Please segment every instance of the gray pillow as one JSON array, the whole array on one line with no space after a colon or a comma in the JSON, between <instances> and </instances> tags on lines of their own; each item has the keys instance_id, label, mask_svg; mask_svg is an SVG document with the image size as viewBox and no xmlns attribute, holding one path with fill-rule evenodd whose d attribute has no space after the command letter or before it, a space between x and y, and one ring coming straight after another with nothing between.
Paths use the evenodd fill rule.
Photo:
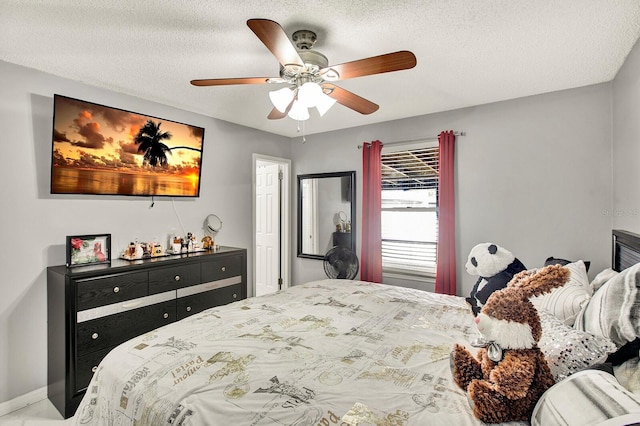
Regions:
<instances>
[{"instance_id":1,"label":"gray pillow","mask_svg":"<svg viewBox=\"0 0 640 426\"><path fill-rule=\"evenodd\" d=\"M558 264L564 266L568 265L568 264L576 262L575 260L570 260L558 258L551 256L545 260L544 266L546 266ZM590 263L590 261L583 261L587 272L589 271Z\"/></svg>"},{"instance_id":2,"label":"gray pillow","mask_svg":"<svg viewBox=\"0 0 640 426\"><path fill-rule=\"evenodd\" d=\"M640 336L640 262L626 269L609 280L596 291L588 302L578 314L574 326L578 330L586 331L592 334L609 338L619 347L633 341Z\"/></svg>"}]
</instances>

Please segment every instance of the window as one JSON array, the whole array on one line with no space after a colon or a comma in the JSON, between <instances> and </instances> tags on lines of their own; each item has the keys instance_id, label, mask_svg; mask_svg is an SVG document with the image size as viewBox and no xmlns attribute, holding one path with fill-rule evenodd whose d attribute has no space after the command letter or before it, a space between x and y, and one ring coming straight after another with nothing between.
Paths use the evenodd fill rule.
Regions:
<instances>
[{"instance_id":1,"label":"window","mask_svg":"<svg viewBox=\"0 0 640 426\"><path fill-rule=\"evenodd\" d=\"M439 151L437 142L425 143L417 145L383 148L382 157L382 212L381 216L382 228L382 256L383 272L407 275L430 276L435 274L438 222L436 209L437 205L438 177L438 159Z\"/></svg>"}]
</instances>

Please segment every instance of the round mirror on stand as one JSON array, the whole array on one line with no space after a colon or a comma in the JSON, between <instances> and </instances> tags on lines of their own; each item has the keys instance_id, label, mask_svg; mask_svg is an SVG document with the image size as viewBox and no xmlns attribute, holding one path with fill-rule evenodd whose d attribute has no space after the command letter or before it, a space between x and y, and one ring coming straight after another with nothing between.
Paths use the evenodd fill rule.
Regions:
<instances>
[{"instance_id":1,"label":"round mirror on stand","mask_svg":"<svg viewBox=\"0 0 640 426\"><path fill-rule=\"evenodd\" d=\"M346 229L347 219L346 213L344 211L340 211L339 213L338 211L338 223L343 231Z\"/></svg>"},{"instance_id":2,"label":"round mirror on stand","mask_svg":"<svg viewBox=\"0 0 640 426\"><path fill-rule=\"evenodd\" d=\"M203 244L203 248L207 249L212 250L216 248L215 241L214 242L215 237L222 227L222 222L218 216L214 214L210 214L205 218L204 223L205 236L202 240Z\"/></svg>"}]
</instances>

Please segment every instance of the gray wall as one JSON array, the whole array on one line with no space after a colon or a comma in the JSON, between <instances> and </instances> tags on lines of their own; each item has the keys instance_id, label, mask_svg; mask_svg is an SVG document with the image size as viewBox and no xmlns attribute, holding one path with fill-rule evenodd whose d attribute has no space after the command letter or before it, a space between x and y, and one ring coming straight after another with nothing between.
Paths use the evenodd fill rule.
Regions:
<instances>
[{"instance_id":1,"label":"gray wall","mask_svg":"<svg viewBox=\"0 0 640 426\"><path fill-rule=\"evenodd\" d=\"M549 256L592 260L592 271L600 270L609 265L609 244L612 219L601 212L611 209L611 89L608 83L436 114L411 118L306 137L306 143L294 139L293 150L294 174L350 170L356 170L357 204L357 240L360 251L360 232L362 175L360 143L377 139L386 142L417 139L436 135L442 130L464 131L467 135L458 138L456 147L457 259L458 294L468 294L475 280L464 271L464 264L471 247L482 242L495 242L509 249L529 267L541 266ZM292 268L293 283L324 278L321 261L295 258Z\"/></svg>"},{"instance_id":2,"label":"gray wall","mask_svg":"<svg viewBox=\"0 0 640 426\"><path fill-rule=\"evenodd\" d=\"M149 239L163 237L173 229L180 231L181 227L169 199L156 199L154 208L149 208L151 199L132 197L50 196L49 184L53 99L55 93L205 127L201 196L196 199L176 199L175 207L186 230L202 235L202 223L207 214L216 213L224 222L224 227L216 239L217 244L248 248L248 265L252 265L252 153L290 158L290 143L288 139L117 93L99 89L0 61L0 127L2 131L2 149L0 228L4 247L0 261L3 278L0 283L0 404L46 385L46 266L65 263L65 236L111 232L114 253L133 238ZM253 279L249 268L249 283Z\"/></svg>"},{"instance_id":3,"label":"gray wall","mask_svg":"<svg viewBox=\"0 0 640 426\"><path fill-rule=\"evenodd\" d=\"M614 228L640 233L640 169L639 165L640 153L640 42L637 42L615 79L613 85L613 124L612 129L614 145L613 150L613 209L607 213L613 217Z\"/></svg>"}]
</instances>

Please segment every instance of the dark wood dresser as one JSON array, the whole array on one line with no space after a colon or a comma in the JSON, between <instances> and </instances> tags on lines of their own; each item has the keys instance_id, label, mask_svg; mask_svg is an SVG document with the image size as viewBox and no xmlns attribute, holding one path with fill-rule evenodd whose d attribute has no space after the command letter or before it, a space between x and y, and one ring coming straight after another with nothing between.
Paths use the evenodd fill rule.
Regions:
<instances>
[{"instance_id":1,"label":"dark wood dresser","mask_svg":"<svg viewBox=\"0 0 640 426\"><path fill-rule=\"evenodd\" d=\"M75 413L95 369L104 356L114 347L131 338L212 307L247 298L247 280L246 249L221 247L216 252L202 252L132 261L116 259L109 264L77 267L55 266L47 268L48 370L48 398L66 419Z\"/></svg>"}]
</instances>

